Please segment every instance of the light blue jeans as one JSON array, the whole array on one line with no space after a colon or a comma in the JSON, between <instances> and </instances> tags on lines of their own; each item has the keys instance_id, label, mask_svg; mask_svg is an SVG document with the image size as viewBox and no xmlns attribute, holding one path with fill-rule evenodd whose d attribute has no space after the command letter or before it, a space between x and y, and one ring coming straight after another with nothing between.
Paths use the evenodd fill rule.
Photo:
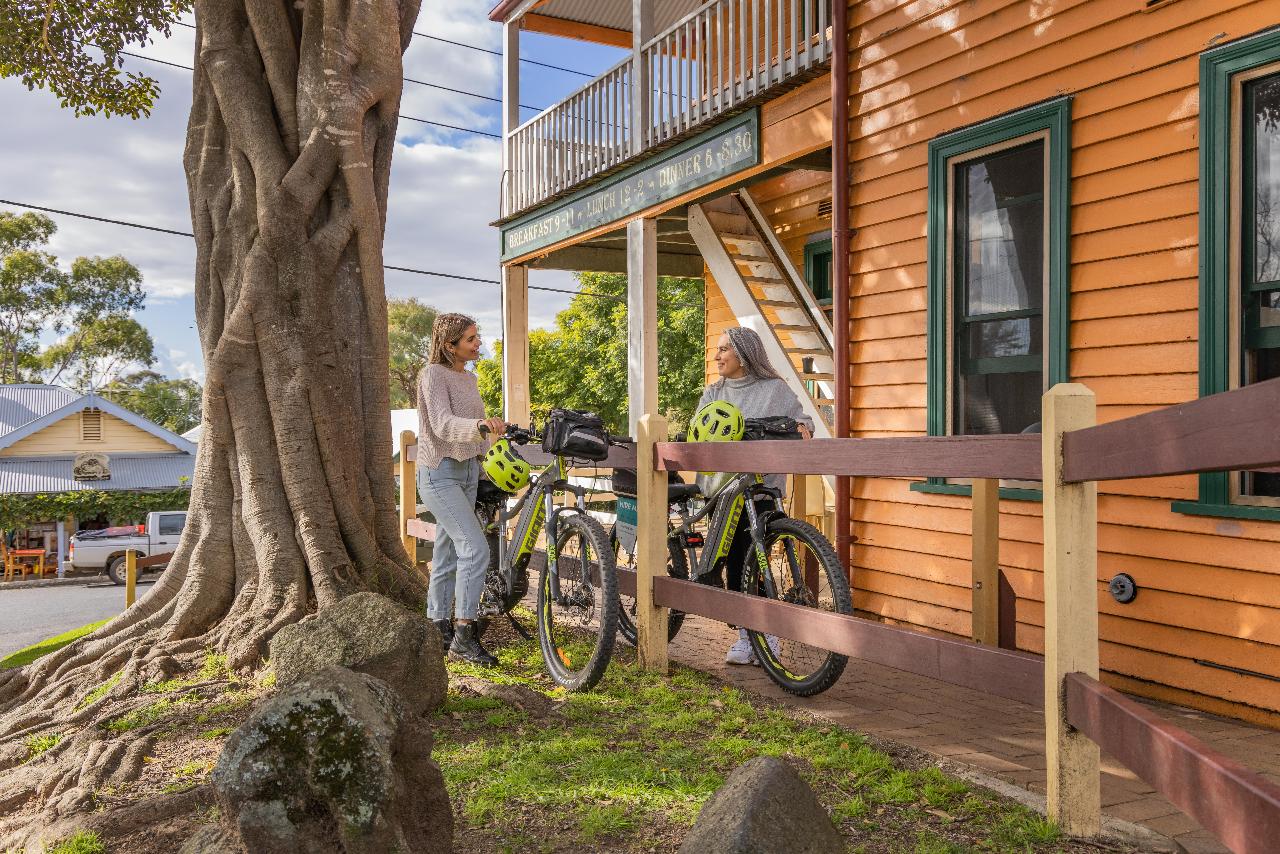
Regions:
<instances>
[{"instance_id":1,"label":"light blue jeans","mask_svg":"<svg viewBox=\"0 0 1280 854\"><path fill-rule=\"evenodd\" d=\"M444 458L435 469L419 467L417 471L418 489L423 502L436 519L436 537L432 556L426 616L432 620L448 619L456 615L458 619L470 620L476 618L490 556L490 550L483 530L474 510L481 463L476 459L460 460Z\"/></svg>"}]
</instances>

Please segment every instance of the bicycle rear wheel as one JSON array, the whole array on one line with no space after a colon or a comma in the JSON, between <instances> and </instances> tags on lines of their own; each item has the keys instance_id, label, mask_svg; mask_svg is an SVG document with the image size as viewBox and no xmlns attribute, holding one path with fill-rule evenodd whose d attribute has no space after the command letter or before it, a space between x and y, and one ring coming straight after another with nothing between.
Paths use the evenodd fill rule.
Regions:
<instances>
[{"instance_id":1,"label":"bicycle rear wheel","mask_svg":"<svg viewBox=\"0 0 1280 854\"><path fill-rule=\"evenodd\" d=\"M815 527L803 521L789 518L778 518L767 523L765 534L768 574L762 578L754 547L747 557L743 575L744 592L755 593L789 603L842 614L853 614L850 590L844 570L832 545ZM785 691L800 696L810 696L824 691L836 682L847 664L847 657L794 641L749 630L749 635L755 655L768 676Z\"/></svg>"},{"instance_id":2,"label":"bicycle rear wheel","mask_svg":"<svg viewBox=\"0 0 1280 854\"><path fill-rule=\"evenodd\" d=\"M618 600L616 573L612 550L602 527L596 520L578 513L563 513L557 519L558 580L552 577L549 564L543 567L539 581L537 615L539 644L548 671L556 683L572 691L590 689L602 678L612 654L617 628Z\"/></svg>"},{"instance_id":3,"label":"bicycle rear wheel","mask_svg":"<svg viewBox=\"0 0 1280 854\"><path fill-rule=\"evenodd\" d=\"M636 602L635 597L620 595L620 605L618 613L618 629L624 640L631 646L635 646L637 641L636 616ZM687 580L688 576L688 559L678 543L669 538L667 572L670 577ZM618 540L615 527L610 528L609 537L615 559L616 566L620 569L636 570L634 555L627 552ZM675 610L668 610L668 641L672 640L680 630L685 616L683 612Z\"/></svg>"}]
</instances>

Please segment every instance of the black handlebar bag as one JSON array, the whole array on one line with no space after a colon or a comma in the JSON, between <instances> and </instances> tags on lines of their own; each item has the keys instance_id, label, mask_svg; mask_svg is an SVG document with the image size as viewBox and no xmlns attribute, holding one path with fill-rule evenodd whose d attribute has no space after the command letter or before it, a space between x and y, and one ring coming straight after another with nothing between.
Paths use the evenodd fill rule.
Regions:
<instances>
[{"instance_id":1,"label":"black handlebar bag","mask_svg":"<svg viewBox=\"0 0 1280 854\"><path fill-rule=\"evenodd\" d=\"M593 412L557 408L551 411L543 433L542 448L545 452L582 460L603 461L608 457L608 437L602 419Z\"/></svg>"},{"instance_id":2,"label":"black handlebar bag","mask_svg":"<svg viewBox=\"0 0 1280 854\"><path fill-rule=\"evenodd\" d=\"M744 433L744 440L789 440L802 438L797 420L786 416L772 416L760 418L745 418Z\"/></svg>"}]
</instances>

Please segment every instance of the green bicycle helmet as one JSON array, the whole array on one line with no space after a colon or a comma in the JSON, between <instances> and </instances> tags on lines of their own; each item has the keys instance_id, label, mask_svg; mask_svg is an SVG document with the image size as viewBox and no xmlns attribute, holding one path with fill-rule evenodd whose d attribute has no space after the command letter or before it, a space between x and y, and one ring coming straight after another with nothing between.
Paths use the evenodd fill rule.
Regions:
<instances>
[{"instance_id":1,"label":"green bicycle helmet","mask_svg":"<svg viewBox=\"0 0 1280 854\"><path fill-rule=\"evenodd\" d=\"M530 480L531 468L507 439L500 439L487 451L483 459L482 467L489 480L505 492L514 493L525 487Z\"/></svg>"},{"instance_id":2,"label":"green bicycle helmet","mask_svg":"<svg viewBox=\"0 0 1280 854\"><path fill-rule=\"evenodd\" d=\"M689 433L690 440L696 442L719 441L737 441L743 438L745 430L744 418L738 407L726 401L712 401L698 411L691 422Z\"/></svg>"}]
</instances>

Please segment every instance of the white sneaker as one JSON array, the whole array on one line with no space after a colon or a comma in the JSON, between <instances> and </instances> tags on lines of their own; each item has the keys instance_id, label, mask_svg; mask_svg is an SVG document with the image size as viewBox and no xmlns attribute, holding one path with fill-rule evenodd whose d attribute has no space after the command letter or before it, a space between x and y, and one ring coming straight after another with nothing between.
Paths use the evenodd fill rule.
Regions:
<instances>
[{"instance_id":1,"label":"white sneaker","mask_svg":"<svg viewBox=\"0 0 1280 854\"><path fill-rule=\"evenodd\" d=\"M749 665L757 663L745 628L739 630L739 638L729 649L725 660L727 664L736 665Z\"/></svg>"}]
</instances>

